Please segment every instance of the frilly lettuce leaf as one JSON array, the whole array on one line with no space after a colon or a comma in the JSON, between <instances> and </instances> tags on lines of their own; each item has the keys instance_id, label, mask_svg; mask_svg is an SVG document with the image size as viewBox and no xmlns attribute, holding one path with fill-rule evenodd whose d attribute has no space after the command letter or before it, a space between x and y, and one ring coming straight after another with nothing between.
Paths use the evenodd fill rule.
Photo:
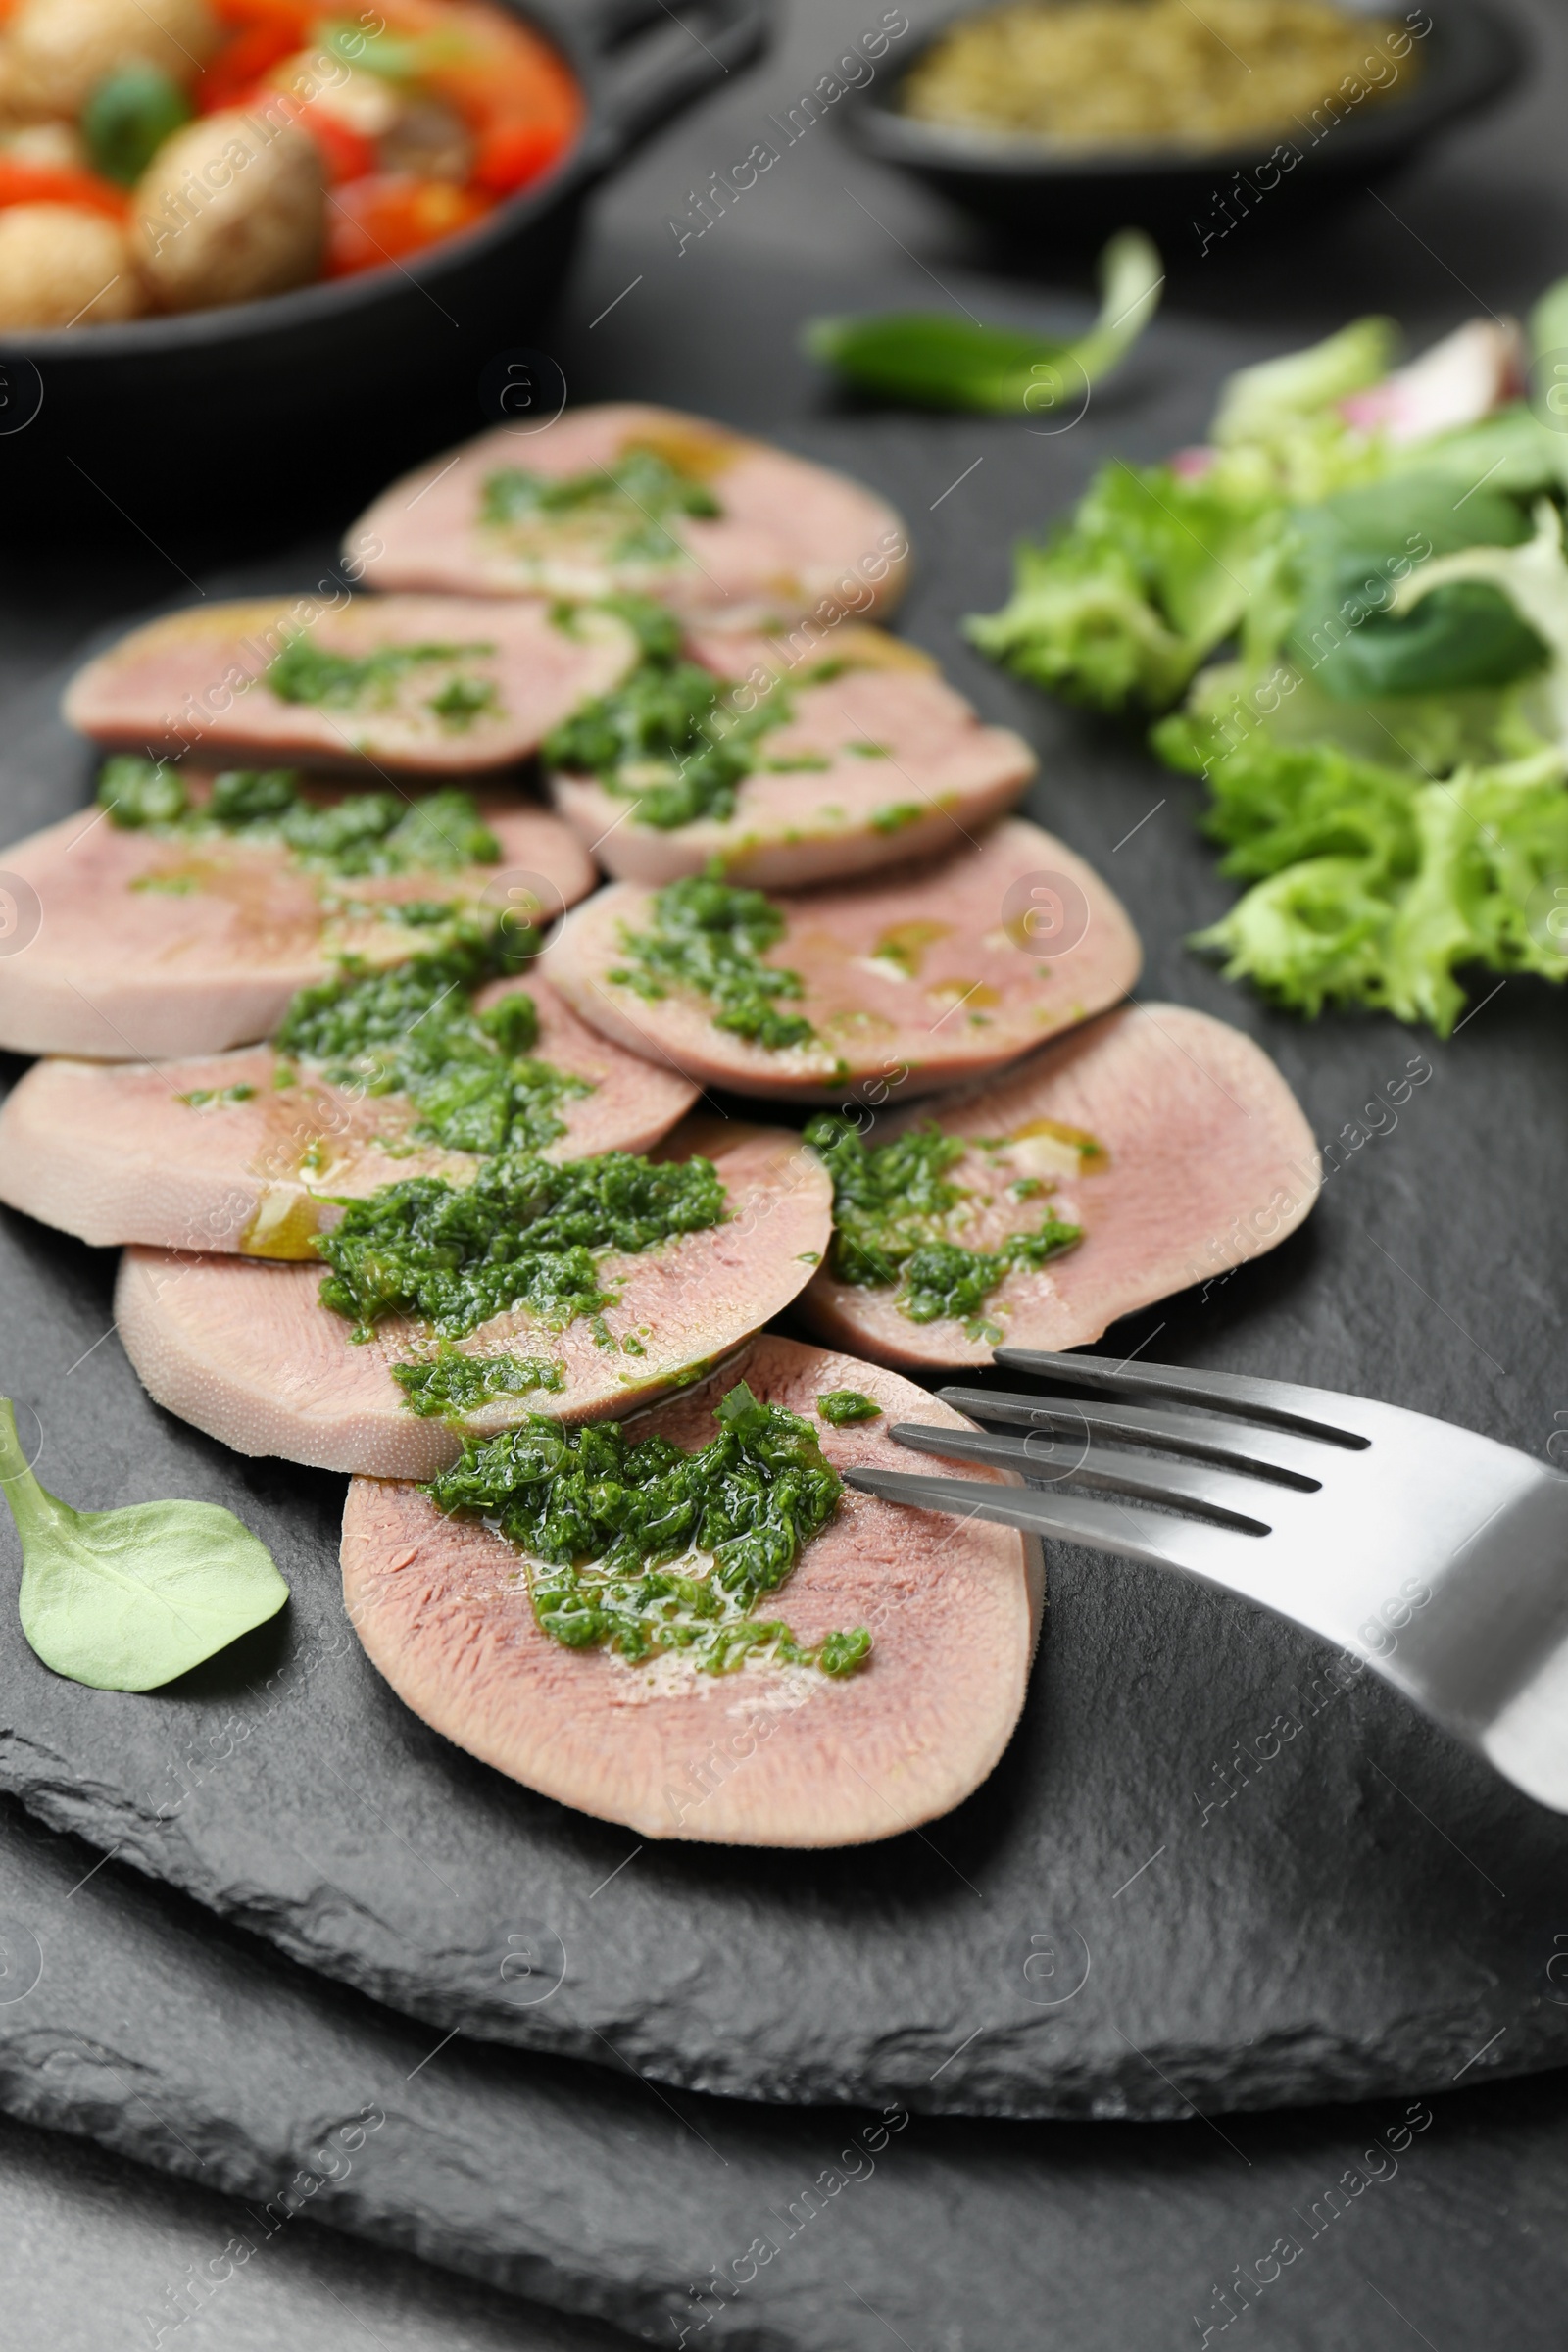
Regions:
<instances>
[{"instance_id":1,"label":"frilly lettuce leaf","mask_svg":"<svg viewBox=\"0 0 1568 2352\"><path fill-rule=\"evenodd\" d=\"M973 641L1026 678L1102 710L1181 710L1154 727L1152 745L1168 764L1203 776L1211 796L1204 828L1225 847L1224 870L1249 886L1233 909L1193 943L1283 1003L1314 1015L1328 1004L1373 1006L1450 1034L1465 1004L1465 968L1568 978L1568 960L1541 915L1568 871L1568 569L1560 508L1568 489L1568 437L1543 421L1544 385L1544 365L1568 347L1568 279L1533 315L1538 409L1515 400L1473 422L1432 432L1436 417L1475 412L1508 380L1505 347L1489 355L1465 329L1387 384L1392 330L1376 319L1231 380L1206 448L1155 468L1104 467L1063 530L1018 551L1016 593L1002 612L968 623Z\"/></svg>"},{"instance_id":2,"label":"frilly lettuce leaf","mask_svg":"<svg viewBox=\"0 0 1568 2352\"><path fill-rule=\"evenodd\" d=\"M984 652L1032 682L1098 709L1168 708L1210 653L1238 629L1249 604L1255 563L1266 554L1275 526L1267 490L1234 495L1184 479L1167 466L1137 469L1116 462L1097 473L1071 521L1049 538L1017 548L1014 595L999 613L969 618L965 631Z\"/></svg>"},{"instance_id":3,"label":"frilly lettuce leaf","mask_svg":"<svg viewBox=\"0 0 1568 2352\"><path fill-rule=\"evenodd\" d=\"M1281 748L1327 743L1364 761L1440 777L1464 764L1492 764L1527 756L1550 741L1549 714L1541 705L1539 673L1507 688L1426 695L1389 695L1354 704L1331 701L1314 676L1283 663L1261 673L1239 661L1210 663L1196 679L1181 710L1158 723L1152 740L1164 759L1192 773L1206 775L1223 757L1254 734Z\"/></svg>"},{"instance_id":4,"label":"frilly lettuce leaf","mask_svg":"<svg viewBox=\"0 0 1568 2352\"><path fill-rule=\"evenodd\" d=\"M1222 959L1226 978L1250 980L1279 1002L1314 1017L1328 1004L1371 1006L1449 1035L1467 1000L1455 973L1469 964L1563 980L1568 960L1530 920L1533 896L1568 869L1568 760L1555 747L1507 765L1465 769L1439 781L1352 758L1334 745L1283 747L1255 738L1208 769L1214 799L1204 829L1230 846L1222 870L1257 879L1228 914L1190 943ZM1167 758L1184 747L1167 737Z\"/></svg>"},{"instance_id":5,"label":"frilly lettuce leaf","mask_svg":"<svg viewBox=\"0 0 1568 2352\"><path fill-rule=\"evenodd\" d=\"M1103 711L1170 709L1216 653L1235 640L1245 672L1260 673L1284 656L1336 702L1498 687L1543 665L1544 632L1508 609L1503 583L1450 589L1419 625L1394 598L1398 580L1429 553L1444 555L1479 541L1506 547L1529 533L1517 498L1552 481L1568 454L1568 437L1547 434L1525 409L1421 449L1426 463L1303 503L1282 495L1275 469L1257 449L1227 452L1196 476L1169 466L1137 468L1114 462L1096 474L1071 519L1048 537L1016 547L1014 593L999 612L968 618L965 633L986 654L1030 682ZM1486 584L1493 576L1481 568L1462 577Z\"/></svg>"}]
</instances>

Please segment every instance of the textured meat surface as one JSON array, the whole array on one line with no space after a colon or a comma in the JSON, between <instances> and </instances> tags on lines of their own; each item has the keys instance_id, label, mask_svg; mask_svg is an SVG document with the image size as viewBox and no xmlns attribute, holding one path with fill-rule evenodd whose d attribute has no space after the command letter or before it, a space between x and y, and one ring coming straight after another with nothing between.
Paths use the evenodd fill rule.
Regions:
<instances>
[{"instance_id":1,"label":"textured meat surface","mask_svg":"<svg viewBox=\"0 0 1568 2352\"><path fill-rule=\"evenodd\" d=\"M303 1259L314 1254L314 1235L341 1213L324 1196L362 1196L389 1183L426 1173L468 1182L477 1164L472 1155L419 1143L411 1136L418 1114L406 1095L365 1096L333 1085L265 1045L212 1056L162 1063L108 1064L53 1057L34 1064L0 1106L0 1200L97 1246L140 1243L171 1249ZM534 1056L586 1081L595 1091L558 1105L566 1130L544 1153L555 1160L652 1148L691 1107L697 1089L671 1071L653 1068L588 1029L544 981L494 982L475 999L481 1008L518 991L532 996L540 1022ZM249 1087L250 1099L193 1103L188 1097Z\"/></svg>"},{"instance_id":2,"label":"textured meat surface","mask_svg":"<svg viewBox=\"0 0 1568 2352\"><path fill-rule=\"evenodd\" d=\"M780 1004L811 1020L817 1038L777 1052L715 1028L706 1000L673 993L652 1004L609 976L625 962L622 935L649 927L652 896L639 886L614 883L569 915L543 958L550 976L587 1021L633 1050L681 1069L700 1083L763 1097L825 1102L862 1080L883 1083L898 1101L988 1073L1121 999L1138 975L1142 951L1126 914L1103 881L1063 844L1027 821L1006 818L979 841L933 864L782 898L787 927L764 960L800 974L806 993ZM1041 954L1030 928L1031 891L1038 887L1082 929L1061 954Z\"/></svg>"},{"instance_id":3,"label":"textured meat surface","mask_svg":"<svg viewBox=\"0 0 1568 2352\"><path fill-rule=\"evenodd\" d=\"M1089 1133L1109 1152L1103 1172L1063 1176L1049 1198L1011 1199L1004 1188L1039 1163L1028 1154L972 1152L952 1170L952 1181L975 1190L985 1204L973 1222L952 1236L972 1248L994 1248L1007 1233L1038 1228L1045 1208L1085 1228L1083 1242L1038 1270L1011 1270L985 1304L1006 1345L1055 1350L1091 1343L1117 1318L1268 1250L1298 1225L1312 1205L1321 1176L1311 1129L1281 1073L1255 1043L1207 1014L1159 1004L1115 1011L1039 1053L1001 1081L887 1124L878 1141L931 1116L948 1133L989 1139L1012 1137L1044 1120ZM823 1268L802 1302L812 1325L837 1343L908 1367L959 1367L991 1361L993 1342L969 1339L955 1318L917 1325L900 1311L894 1290L844 1285Z\"/></svg>"},{"instance_id":4,"label":"textured meat surface","mask_svg":"<svg viewBox=\"0 0 1568 2352\"><path fill-rule=\"evenodd\" d=\"M569 630L553 619L546 606L413 596L354 599L335 611L315 609L308 600L253 600L183 611L133 630L77 673L63 699L67 721L104 745L140 750L360 766L368 760L393 771L455 774L495 768L524 759L577 705L614 685L636 660L635 640L623 623L603 612L575 616ZM289 639L298 635L314 650L361 659L387 648L462 647L461 660L415 663L383 693L369 690L348 708L282 700L263 675ZM454 723L429 706L455 674L490 686L494 701ZM317 613L305 627L296 616L303 606Z\"/></svg>"},{"instance_id":5,"label":"textured meat surface","mask_svg":"<svg viewBox=\"0 0 1568 2352\"><path fill-rule=\"evenodd\" d=\"M752 628L797 617L823 606L864 617L895 603L907 565L907 540L896 514L879 498L844 476L699 418L637 404L611 404L567 412L550 427L524 435L502 427L440 457L392 485L361 518L346 543L368 584L384 590L442 590L463 595L598 596L619 589L654 595L685 615L723 627ZM682 551L672 562L621 557L573 517L557 518L546 541L483 523L479 516L485 483L500 470L517 468L555 479L610 467L629 449L651 449L710 489L723 511L716 518L670 516L666 525Z\"/></svg>"},{"instance_id":6,"label":"textured meat surface","mask_svg":"<svg viewBox=\"0 0 1568 2352\"><path fill-rule=\"evenodd\" d=\"M799 1294L828 1243L832 1189L818 1159L787 1132L693 1121L669 1140L669 1157L705 1151L717 1166L729 1199L729 1221L711 1230L679 1237L645 1254L600 1260L603 1287L619 1286L619 1301L604 1317L615 1341L636 1337L641 1354L598 1345L587 1318L552 1332L521 1310L498 1316L456 1344L467 1355L544 1357L564 1366L565 1387L489 1405L457 1426L412 1414L390 1375L389 1365L428 1349L429 1336L419 1325L386 1322L365 1345L352 1342L349 1322L318 1304L319 1267L131 1248L124 1253L116 1295L117 1324L131 1362L156 1401L244 1454L273 1454L312 1465L392 1478L426 1478L456 1456L464 1429L489 1434L537 1409L569 1421L620 1417L739 1346Z\"/></svg>"},{"instance_id":7,"label":"textured meat surface","mask_svg":"<svg viewBox=\"0 0 1568 2352\"><path fill-rule=\"evenodd\" d=\"M950 1811L988 1777L1009 1740L1024 1698L1042 1597L1038 1547L1011 1530L900 1507L846 1489L836 1519L805 1548L776 1604L800 1640L815 1642L833 1628L870 1627L872 1660L849 1678L754 1663L726 1676L706 1676L673 1659L633 1667L603 1650L567 1650L538 1629L517 1553L479 1523L444 1519L415 1486L357 1479L345 1509L342 1552L346 1607L369 1657L408 1705L448 1739L528 1787L648 1838L818 1847L880 1839ZM895 1418L967 1427L963 1418L891 1372L764 1334L738 1368L756 1395L811 1419L834 1465L909 1464L885 1432ZM653 1412L638 1434L658 1432L691 1451L714 1435L711 1406L730 1381L724 1377ZM846 1386L872 1396L887 1418L835 1430L816 1421L815 1396Z\"/></svg>"},{"instance_id":8,"label":"textured meat surface","mask_svg":"<svg viewBox=\"0 0 1568 2352\"><path fill-rule=\"evenodd\" d=\"M549 885L549 902L571 906L594 886L595 869L577 838L559 817L512 796L477 795L480 815L501 844L500 864L344 881L304 867L285 849L220 837L190 841L120 828L98 810L83 810L6 849L5 863L34 894L38 929L24 947L0 960L0 1047L13 1052L135 1059L216 1052L267 1036L279 1023L295 991L330 976L346 955L379 967L406 959L418 933L374 915L378 904L435 900L476 903L514 873Z\"/></svg>"},{"instance_id":9,"label":"textured meat surface","mask_svg":"<svg viewBox=\"0 0 1568 2352\"><path fill-rule=\"evenodd\" d=\"M876 631L857 629L832 640L832 654L856 664L813 684L808 662L798 682L768 641L747 640L759 667L783 676L791 719L757 742L759 760L827 762L774 773L761 768L739 783L733 814L664 830L638 822L626 800L586 775L557 773L550 781L556 805L613 876L655 887L719 859L729 879L769 889L790 889L955 850L1014 804L1036 770L1030 746L1010 730L983 725L970 705L907 648ZM724 674L738 674L721 639L710 633L692 650Z\"/></svg>"}]
</instances>

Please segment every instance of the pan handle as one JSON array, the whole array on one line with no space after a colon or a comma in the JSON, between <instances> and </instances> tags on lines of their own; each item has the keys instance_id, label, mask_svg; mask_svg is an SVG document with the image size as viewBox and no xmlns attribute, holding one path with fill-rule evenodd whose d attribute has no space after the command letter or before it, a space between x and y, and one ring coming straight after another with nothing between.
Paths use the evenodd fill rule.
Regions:
<instances>
[{"instance_id":1,"label":"pan handle","mask_svg":"<svg viewBox=\"0 0 1568 2352\"><path fill-rule=\"evenodd\" d=\"M772 0L604 0L592 14L590 41L603 67L610 68L602 83L596 119L583 161L591 177L606 172L701 95L760 57L772 30ZM659 55L651 65L639 62L651 39L658 39ZM668 38L673 27L685 38L672 45Z\"/></svg>"}]
</instances>

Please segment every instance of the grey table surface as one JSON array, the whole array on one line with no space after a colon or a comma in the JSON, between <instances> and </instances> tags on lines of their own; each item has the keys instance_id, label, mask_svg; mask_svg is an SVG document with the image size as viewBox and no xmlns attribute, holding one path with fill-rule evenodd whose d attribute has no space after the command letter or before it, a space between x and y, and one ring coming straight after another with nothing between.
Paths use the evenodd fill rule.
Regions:
<instances>
[{"instance_id":1,"label":"grey table surface","mask_svg":"<svg viewBox=\"0 0 1568 2352\"><path fill-rule=\"evenodd\" d=\"M670 221L689 219L689 192L740 157L831 63L840 46L882 15L870 0L794 0L766 66L727 87L655 142L600 202L563 315L542 337L565 367L573 397L691 395L692 362L710 359L730 419L763 431L821 399L807 367L793 355L794 322L816 309L947 298L994 317L1048 321L1081 314L1083 289L1045 253L1003 263L962 220L917 190L858 162L822 125L703 237L679 249ZM1204 259L1174 253L1161 359L1178 367L1214 323L1269 352L1327 330L1359 310L1390 310L1419 336L1480 310L1517 310L1568 264L1568 191L1559 127L1568 84L1568 17L1543 0L1514 0L1536 42L1537 65L1512 99L1318 229L1280 238L1263 213ZM90 2148L6 2122L0 2129L0 2271L7 2348L92 2352L170 2339L171 2293L235 2219L220 2201ZM303 2224L246 2271L244 2293L183 2320L173 2342L303 2349L369 2339L409 2351L600 2342L597 2330L530 2313L513 2301ZM0 545L0 709L103 623L178 591L182 579L269 550L219 536L195 503L188 518L107 514L99 546ZM1481 2153L1476 2160L1473 2225L1456 2256L1467 2286L1420 2337L1441 2352L1486 2343L1487 2280L1502 2280L1533 2225L1516 2179ZM1564 2134L1539 2132L1549 2083L1486 2088L1487 2146L1506 2150L1513 2112L1522 2147L1534 2140L1536 2220L1568 2189ZM1333 2340L1354 2352L1406 2341L1413 2328L1370 2278L1356 2286L1348 2271ZM734 334L739 290L762 280L775 296L781 332L771 340ZM1041 513L1076 488L1070 448L1047 448ZM1072 2352L1113 2352L1089 2325ZM1137 2215L1129 2212L1127 2262L1137 2265ZM1128 410L1125 446L1138 447L1136 410ZM1262 2311L1253 2320L1265 2347L1272 2328ZM916 24L940 11L911 7Z\"/></svg>"}]
</instances>

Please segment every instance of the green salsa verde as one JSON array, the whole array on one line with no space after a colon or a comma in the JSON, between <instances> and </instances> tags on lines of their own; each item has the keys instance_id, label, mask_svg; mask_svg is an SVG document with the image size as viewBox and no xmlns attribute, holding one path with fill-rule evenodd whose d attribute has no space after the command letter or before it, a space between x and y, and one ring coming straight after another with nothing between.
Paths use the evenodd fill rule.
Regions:
<instances>
[{"instance_id":1,"label":"green salsa verde","mask_svg":"<svg viewBox=\"0 0 1568 2352\"><path fill-rule=\"evenodd\" d=\"M858 1391L844 1389L821 1394L815 1398L819 1417L831 1426L838 1427L851 1425L881 1417L882 1409L872 1398Z\"/></svg>"},{"instance_id":2,"label":"green salsa verde","mask_svg":"<svg viewBox=\"0 0 1568 2352\"><path fill-rule=\"evenodd\" d=\"M711 491L654 450L634 446L625 450L612 466L556 478L516 466L499 468L485 479L480 496L479 518L481 525L505 534L526 552L542 551L561 536L562 527L601 548L612 561L664 565L684 559L687 552L669 525L681 517L717 518L724 511Z\"/></svg>"},{"instance_id":3,"label":"green salsa verde","mask_svg":"<svg viewBox=\"0 0 1568 2352\"><path fill-rule=\"evenodd\" d=\"M809 1120L804 1136L826 1163L834 1183L834 1234L827 1263L837 1280L862 1287L899 1287L899 1310L919 1324L952 1317L963 1322L967 1339L995 1343L1003 1332L984 1310L988 1298L1013 1268L1037 1268L1081 1241L1083 1229L1047 1211L1036 1230L1012 1234L992 1251L966 1248L950 1238L953 1225L961 1221L967 1196L947 1174L971 1147L967 1139L946 1134L933 1123L869 1148L852 1121L827 1112ZM1036 1178L1012 1188L1022 1199L1047 1190Z\"/></svg>"},{"instance_id":4,"label":"green salsa verde","mask_svg":"<svg viewBox=\"0 0 1568 2352\"><path fill-rule=\"evenodd\" d=\"M537 946L537 935L498 926L486 933L470 933L382 972L354 971L298 992L273 1041L279 1054L316 1064L329 1085L363 1087L368 1095L405 1094L418 1108L413 1138L479 1155L539 1151L567 1132L558 1106L594 1091L588 1083L531 1055L539 1025L534 999L520 991L480 1010L473 998L485 982L508 973Z\"/></svg>"},{"instance_id":5,"label":"green salsa verde","mask_svg":"<svg viewBox=\"0 0 1568 2352\"><path fill-rule=\"evenodd\" d=\"M357 658L320 646L306 631L291 636L263 674L263 682L277 699L289 704L347 710L385 710L392 707L405 680L417 670L449 672L435 692L421 700L447 732L466 732L480 716L500 714L502 706L494 683L464 668L464 662L496 654L495 643L427 643L386 646Z\"/></svg>"},{"instance_id":6,"label":"green salsa verde","mask_svg":"<svg viewBox=\"0 0 1568 2352\"><path fill-rule=\"evenodd\" d=\"M543 758L554 768L594 775L607 790L634 801L634 822L667 831L707 818L724 821L734 814L738 786L751 773L825 769L831 762L816 753L777 759L766 755L761 739L790 722L794 706L778 681L749 710L741 708L741 692L700 663L681 658L681 629L673 615L644 598L604 599L605 607L632 624L642 646L640 663L618 687L584 706L545 739ZM808 684L823 675L819 667L807 673Z\"/></svg>"},{"instance_id":7,"label":"green salsa verde","mask_svg":"<svg viewBox=\"0 0 1568 2352\"><path fill-rule=\"evenodd\" d=\"M631 1444L615 1423L564 1429L540 1415L491 1441L467 1441L460 1460L423 1489L441 1510L482 1513L523 1556L532 1604L541 1630L568 1648L607 1647L633 1664L677 1651L708 1673L731 1672L752 1656L845 1676L866 1663L873 1645L867 1629L831 1633L812 1647L798 1642L786 1622L760 1613L763 1602L787 1581L804 1547L835 1515L844 1483L823 1456L809 1424L779 1406L760 1402L742 1382L715 1406L718 1435L692 1454L656 1435Z\"/></svg>"},{"instance_id":8,"label":"green salsa verde","mask_svg":"<svg viewBox=\"0 0 1568 2352\"><path fill-rule=\"evenodd\" d=\"M509 1153L485 1162L471 1184L460 1187L436 1177L412 1177L342 1204L342 1220L317 1242L330 1270L318 1292L321 1304L352 1321L355 1341L370 1340L378 1322L393 1315L416 1318L442 1338L460 1339L500 1313L524 1307L548 1329L564 1329L579 1316L589 1318L600 1345L614 1346L603 1316L617 1296L602 1282L600 1261L607 1253L639 1254L675 1236L715 1227L727 1216L726 1193L715 1168L705 1157L666 1163L614 1151L581 1160L553 1163L526 1153Z\"/></svg>"},{"instance_id":9,"label":"green salsa verde","mask_svg":"<svg viewBox=\"0 0 1568 2352\"><path fill-rule=\"evenodd\" d=\"M786 927L783 910L760 891L725 884L714 860L704 874L684 877L654 894L651 928L637 933L623 926L620 941L627 961L610 972L609 979L655 1003L678 987L705 998L714 1006L712 1025L775 1052L811 1041L817 1034L806 1016L779 1010L779 1004L800 999L805 987L797 972L764 962L762 951L777 942Z\"/></svg>"},{"instance_id":10,"label":"green salsa verde","mask_svg":"<svg viewBox=\"0 0 1568 2352\"><path fill-rule=\"evenodd\" d=\"M503 849L466 791L439 789L412 802L390 791L355 791L325 805L307 798L299 770L229 770L217 776L208 800L195 804L178 769L132 754L109 758L100 771L97 798L117 827L188 842L228 838L255 845L281 845L306 866L352 878L397 875L416 871L454 872L472 864L499 864ZM400 909L377 906L375 911L395 918Z\"/></svg>"},{"instance_id":11,"label":"green salsa verde","mask_svg":"<svg viewBox=\"0 0 1568 2352\"><path fill-rule=\"evenodd\" d=\"M554 1360L501 1355L480 1358L466 1354L447 1342L442 1342L434 1354L395 1364L390 1368L410 1409L420 1417L460 1420L506 1396L561 1392L566 1384L565 1366Z\"/></svg>"}]
</instances>

